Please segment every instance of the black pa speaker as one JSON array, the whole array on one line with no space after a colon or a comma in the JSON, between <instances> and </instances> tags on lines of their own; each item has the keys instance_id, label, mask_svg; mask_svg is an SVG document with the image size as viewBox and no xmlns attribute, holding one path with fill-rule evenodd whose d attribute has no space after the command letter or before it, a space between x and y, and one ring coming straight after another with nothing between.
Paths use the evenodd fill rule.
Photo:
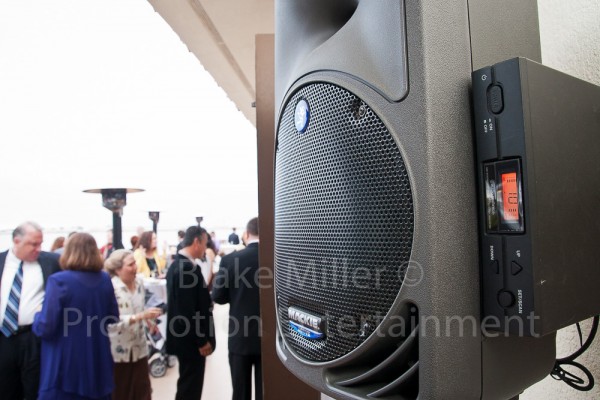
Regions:
<instances>
[{"instance_id":1,"label":"black pa speaker","mask_svg":"<svg viewBox=\"0 0 600 400\"><path fill-rule=\"evenodd\" d=\"M509 49L498 54L489 51L490 41L506 39L489 33L496 24L482 21L495 9L500 26L506 21L531 28L523 16L533 16L537 33L537 11L535 1L511 1L499 7L490 1L314 0L276 0L276 101L278 105L275 162L275 289L278 325L277 353L287 368L303 380L329 396L348 399L509 399L549 373L555 360L554 335L536 338L497 332L496 321L481 318L477 211L469 87L473 68L513 54ZM500 30L519 39L512 45L531 58L539 57L539 42L510 25Z\"/></svg>"}]
</instances>

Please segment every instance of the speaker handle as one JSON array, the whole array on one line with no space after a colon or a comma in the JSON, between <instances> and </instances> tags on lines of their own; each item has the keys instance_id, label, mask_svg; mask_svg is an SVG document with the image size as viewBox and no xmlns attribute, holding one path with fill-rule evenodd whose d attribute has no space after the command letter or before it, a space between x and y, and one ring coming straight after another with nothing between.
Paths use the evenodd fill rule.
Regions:
<instances>
[{"instance_id":1,"label":"speaker handle","mask_svg":"<svg viewBox=\"0 0 600 400\"><path fill-rule=\"evenodd\" d=\"M278 0L275 7L276 19L276 34L275 38L276 58L276 104L280 104L285 94L285 90L301 77L315 71L330 70L349 74L368 84L391 101L400 101L408 94L408 77L404 1L400 0L308 0L300 1Z\"/></svg>"}]
</instances>

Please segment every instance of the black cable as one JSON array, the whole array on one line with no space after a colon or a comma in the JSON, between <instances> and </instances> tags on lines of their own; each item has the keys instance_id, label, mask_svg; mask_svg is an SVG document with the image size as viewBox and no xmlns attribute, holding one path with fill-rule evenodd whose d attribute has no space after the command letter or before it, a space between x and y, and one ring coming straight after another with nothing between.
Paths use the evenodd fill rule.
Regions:
<instances>
[{"instance_id":1,"label":"black cable","mask_svg":"<svg viewBox=\"0 0 600 400\"><path fill-rule=\"evenodd\" d=\"M573 361L578 357L584 353L589 348L593 341L597 332L600 318L596 316L593 321L589 336L579 349L569 356L557 359L550 375L557 380L561 380L573 388L582 391L589 391L595 386L594 378L588 369L581 364ZM576 368L583 372L586 376L588 383L585 385L585 380L567 371L561 366L568 365ZM582 340L581 329L578 323L577 326L580 337L580 341Z\"/></svg>"},{"instance_id":2,"label":"black cable","mask_svg":"<svg viewBox=\"0 0 600 400\"><path fill-rule=\"evenodd\" d=\"M581 347L581 348L569 356L564 358L557 359L558 362L569 361L573 361L585 352L589 348L593 341L597 332L599 324L599 319L600 321L599 315L593 318L592 328L589 335L585 343Z\"/></svg>"},{"instance_id":3,"label":"black cable","mask_svg":"<svg viewBox=\"0 0 600 400\"><path fill-rule=\"evenodd\" d=\"M580 347L583 346L583 336L581 326L579 322L575 324L578 332L578 334L580 341Z\"/></svg>"}]
</instances>

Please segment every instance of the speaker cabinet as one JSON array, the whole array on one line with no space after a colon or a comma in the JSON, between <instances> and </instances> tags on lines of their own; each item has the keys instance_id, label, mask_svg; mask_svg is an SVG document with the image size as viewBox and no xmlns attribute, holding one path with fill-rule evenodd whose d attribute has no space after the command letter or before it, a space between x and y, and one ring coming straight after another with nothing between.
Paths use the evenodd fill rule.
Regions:
<instances>
[{"instance_id":1,"label":"speaker cabinet","mask_svg":"<svg viewBox=\"0 0 600 400\"><path fill-rule=\"evenodd\" d=\"M278 325L277 352L283 363L297 376L330 397L349 399L509 399L549 373L554 361L554 334L537 339L493 331L493 321L481 319L476 192L469 86L474 64L481 62L471 44L488 49L473 37L479 30L469 18L493 2L370 0L276 0L276 82L277 126L275 156L275 290ZM509 21L512 13L532 16L537 25L536 1L512 1L498 18ZM502 26L507 35L519 34L518 27ZM526 41L519 49L529 49L536 38ZM491 35L496 41L504 37Z\"/></svg>"}]
</instances>

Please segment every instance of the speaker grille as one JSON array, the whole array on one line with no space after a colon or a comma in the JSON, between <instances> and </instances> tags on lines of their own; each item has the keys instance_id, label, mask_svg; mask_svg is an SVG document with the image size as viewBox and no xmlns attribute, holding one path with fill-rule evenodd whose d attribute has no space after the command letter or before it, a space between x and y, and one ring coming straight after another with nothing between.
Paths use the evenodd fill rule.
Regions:
<instances>
[{"instance_id":1,"label":"speaker grille","mask_svg":"<svg viewBox=\"0 0 600 400\"><path fill-rule=\"evenodd\" d=\"M279 322L288 345L302 358L312 361L329 361L345 355L360 345L373 332L392 305L401 287L403 274L408 264L412 245L414 221L412 195L407 171L397 144L380 118L357 96L341 87L326 83L312 83L298 89L285 105L278 128L275 173L275 279ZM306 339L290 328L288 314L290 305L327 319L325 339ZM295 105L304 98L311 108L308 129L302 134L294 126Z\"/></svg>"}]
</instances>

